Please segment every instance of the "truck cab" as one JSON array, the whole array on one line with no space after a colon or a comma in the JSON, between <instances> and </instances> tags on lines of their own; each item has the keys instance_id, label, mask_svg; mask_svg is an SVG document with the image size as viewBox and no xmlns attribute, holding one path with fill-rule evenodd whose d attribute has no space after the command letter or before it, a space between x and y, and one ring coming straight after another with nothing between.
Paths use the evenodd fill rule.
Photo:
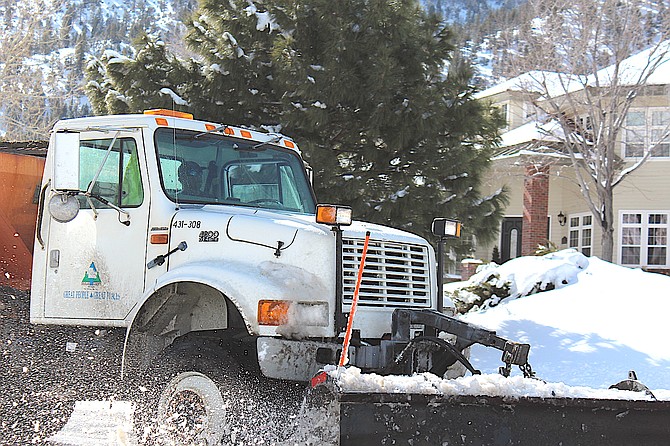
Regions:
<instances>
[{"instance_id":1,"label":"truck cab","mask_svg":"<svg viewBox=\"0 0 670 446\"><path fill-rule=\"evenodd\" d=\"M349 358L364 369L375 370L382 366L380 345L392 336L392 313L397 309L428 310L436 307L437 288L434 251L427 241L415 235L377 225L352 221L346 208L324 205L317 214L317 201L297 143L285 136L195 120L189 114L157 109L143 114L80 118L58 122L52 132L41 188L33 263L31 317L33 323L127 328L126 355L146 358L156 354L179 337L191 333L223 333L252 342L261 370L266 376L305 381L326 363L333 363L351 306L366 233L371 234L354 327L355 341Z\"/></svg>"}]
</instances>

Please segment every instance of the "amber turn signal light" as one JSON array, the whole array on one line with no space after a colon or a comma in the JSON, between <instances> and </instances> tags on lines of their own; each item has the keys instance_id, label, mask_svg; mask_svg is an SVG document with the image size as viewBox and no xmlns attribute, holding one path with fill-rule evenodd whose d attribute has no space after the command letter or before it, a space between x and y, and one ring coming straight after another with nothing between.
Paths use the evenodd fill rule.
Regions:
<instances>
[{"instance_id":1,"label":"amber turn signal light","mask_svg":"<svg viewBox=\"0 0 670 446\"><path fill-rule=\"evenodd\" d=\"M342 225L347 226L352 224L352 208L345 206L321 204L317 205L316 222L331 225Z\"/></svg>"},{"instance_id":2,"label":"amber turn signal light","mask_svg":"<svg viewBox=\"0 0 670 446\"><path fill-rule=\"evenodd\" d=\"M151 110L145 110L144 113L146 115L155 115L171 117L187 119L193 120L193 114L189 113L166 109L153 109Z\"/></svg>"},{"instance_id":3,"label":"amber turn signal light","mask_svg":"<svg viewBox=\"0 0 670 446\"><path fill-rule=\"evenodd\" d=\"M164 233L158 233L156 234L151 234L150 239L150 243L153 244L168 244L169 240L168 234Z\"/></svg>"},{"instance_id":4,"label":"amber turn signal light","mask_svg":"<svg viewBox=\"0 0 670 446\"><path fill-rule=\"evenodd\" d=\"M258 324L263 325L276 326L284 324L288 321L288 311L292 302L291 301L277 300L261 300L258 304Z\"/></svg>"}]
</instances>

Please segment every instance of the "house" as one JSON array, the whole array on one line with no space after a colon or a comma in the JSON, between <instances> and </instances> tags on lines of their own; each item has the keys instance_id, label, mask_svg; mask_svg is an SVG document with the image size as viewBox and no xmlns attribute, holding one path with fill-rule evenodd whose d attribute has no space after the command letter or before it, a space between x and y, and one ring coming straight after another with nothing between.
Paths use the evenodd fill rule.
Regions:
<instances>
[{"instance_id":1,"label":"house","mask_svg":"<svg viewBox=\"0 0 670 446\"><path fill-rule=\"evenodd\" d=\"M494 192L504 186L509 192L510 201L501 225L498 240L490 245L478 245L474 255L478 258L503 262L509 259L534 253L540 245L554 244L557 248L575 248L589 256L602 256L601 229L583 196L570 153L566 148L566 119L573 124L571 136L589 140L592 127L589 115L566 116L560 103L568 103L570 95L583 95L585 89L602 88L613 71L611 66L591 76L578 78L559 73L535 71L523 74L479 93L478 98L500 108L507 121L499 149L493 159L493 166L483 185L484 192ZM631 105L624 119L622 129L613 147L621 170L640 165L613 189L614 227L613 261L617 264L670 273L670 78L670 40L661 53L643 51L624 60L620 65L619 84L634 86L651 58L661 54L641 86L631 98ZM554 113L546 113L550 102L554 108ZM597 87L592 80L596 75L600 79ZM559 114L562 124L556 121Z\"/></svg>"}]
</instances>

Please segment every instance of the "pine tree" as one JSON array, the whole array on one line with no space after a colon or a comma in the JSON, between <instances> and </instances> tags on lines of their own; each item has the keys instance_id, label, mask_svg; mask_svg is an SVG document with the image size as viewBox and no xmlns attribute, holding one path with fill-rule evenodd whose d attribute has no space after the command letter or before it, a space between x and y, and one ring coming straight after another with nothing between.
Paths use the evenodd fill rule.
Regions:
<instances>
[{"instance_id":1,"label":"pine tree","mask_svg":"<svg viewBox=\"0 0 670 446\"><path fill-rule=\"evenodd\" d=\"M257 1L253 3L243 0L203 0L189 25L190 30L187 36L187 43L203 56L203 77L197 87L203 100L197 102L199 113L233 123L250 126L276 125L282 113L279 101L283 87L275 81L275 67L272 62L273 46L283 37L277 28L277 16L283 16L281 1L267 2ZM285 16L284 24L286 33L296 25ZM263 22L266 18L271 20L267 23Z\"/></svg>"},{"instance_id":2,"label":"pine tree","mask_svg":"<svg viewBox=\"0 0 670 446\"><path fill-rule=\"evenodd\" d=\"M115 52L107 51L101 59L94 60L89 63L86 70L87 79L86 92L96 113L116 114L121 113L138 112L150 108L184 109L185 105L176 103L171 95L161 91L169 87L176 95L180 95L187 80L198 73L189 73L188 69L167 52L164 43L145 35L136 41L136 45L141 47L133 59L122 56Z\"/></svg>"},{"instance_id":3,"label":"pine tree","mask_svg":"<svg viewBox=\"0 0 670 446\"><path fill-rule=\"evenodd\" d=\"M336 202L351 205L358 219L396 226L427 236L433 216L461 218L470 234L485 239L495 234L505 196L502 192L492 197L482 197L478 190L480 175L487 166L499 122L483 105L472 98L471 69L461 61L451 60L454 51L449 30L434 16L427 15L414 0L325 0L295 1L202 0L189 26L188 42L201 56L200 60L179 61L150 39L145 37L136 57L123 62L103 59L89 68L91 100L97 112L125 112L163 105L167 98L156 91L168 87L189 100L190 108L198 117L218 122L257 127L271 126L297 138L306 157L315 170L317 195L321 202ZM454 250L468 252L467 243L454 245Z\"/></svg>"},{"instance_id":4,"label":"pine tree","mask_svg":"<svg viewBox=\"0 0 670 446\"><path fill-rule=\"evenodd\" d=\"M498 215L504 195L483 199L477 190L480 175L487 164L492 142L495 138L496 122L481 105L472 99L471 70L462 63L447 63L453 52L450 33L435 17L427 16L414 1L371 1L345 0L337 2L318 0L298 8L300 26L296 27L275 60L282 84L287 87L283 98L287 130L300 138L309 161L315 169L317 196L323 201L351 204L357 216L363 220L399 226L428 237L431 218L438 216L457 217L464 221L470 233L484 237L495 232L496 218L482 218L484 214ZM467 251L467 246L456 246L458 250Z\"/></svg>"}]
</instances>

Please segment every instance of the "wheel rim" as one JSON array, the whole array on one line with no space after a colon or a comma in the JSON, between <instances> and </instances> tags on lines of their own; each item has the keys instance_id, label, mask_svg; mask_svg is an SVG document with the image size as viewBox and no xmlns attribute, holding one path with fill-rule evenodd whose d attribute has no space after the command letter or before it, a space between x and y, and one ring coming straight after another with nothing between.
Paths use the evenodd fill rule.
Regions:
<instances>
[{"instance_id":1,"label":"wheel rim","mask_svg":"<svg viewBox=\"0 0 670 446\"><path fill-rule=\"evenodd\" d=\"M186 372L178 375L169 382L161 394L158 406L158 428L161 436L165 436L177 444L203 444L214 445L220 442L225 421L225 415L224 400L218 387L208 376L195 372Z\"/></svg>"}]
</instances>

